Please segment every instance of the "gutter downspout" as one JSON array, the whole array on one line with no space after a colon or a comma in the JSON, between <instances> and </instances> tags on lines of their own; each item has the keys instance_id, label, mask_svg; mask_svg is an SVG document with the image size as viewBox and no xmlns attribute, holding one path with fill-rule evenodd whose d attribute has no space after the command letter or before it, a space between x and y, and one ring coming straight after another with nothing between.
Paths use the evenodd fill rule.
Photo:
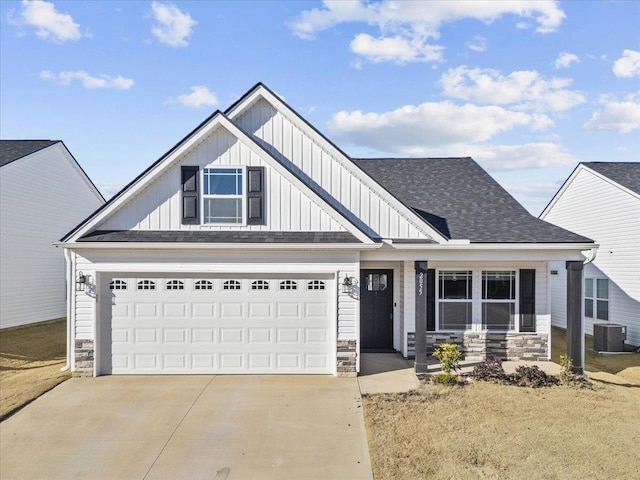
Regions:
<instances>
[{"instance_id":1,"label":"gutter downspout","mask_svg":"<svg viewBox=\"0 0 640 480\"><path fill-rule=\"evenodd\" d=\"M72 321L71 317L73 301L72 300L73 291L71 287L74 283L70 280L74 278L73 273L73 266L71 258L71 254L70 249L64 248L64 255L67 268L67 337L66 342L67 346L66 351L66 365L59 370L63 373L71 368L71 331Z\"/></svg>"},{"instance_id":2,"label":"gutter downspout","mask_svg":"<svg viewBox=\"0 0 640 480\"><path fill-rule=\"evenodd\" d=\"M585 265L590 263L595 260L595 259L597 255L598 246L595 246L590 249L588 254L584 256L586 256L586 258L583 263Z\"/></svg>"}]
</instances>

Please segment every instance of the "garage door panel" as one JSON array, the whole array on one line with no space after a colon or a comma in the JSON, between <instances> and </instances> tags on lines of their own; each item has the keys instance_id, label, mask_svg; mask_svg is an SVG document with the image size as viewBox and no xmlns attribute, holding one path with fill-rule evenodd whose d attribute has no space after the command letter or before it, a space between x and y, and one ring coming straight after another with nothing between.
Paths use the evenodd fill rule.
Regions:
<instances>
[{"instance_id":1,"label":"garage door panel","mask_svg":"<svg viewBox=\"0 0 640 480\"><path fill-rule=\"evenodd\" d=\"M331 324L335 322L328 280L293 279L271 278L206 278L191 276L163 277L156 275L113 275L106 278L103 303L107 308L107 332L103 337L109 341L110 369L114 374L201 373L331 373L336 363ZM113 279L119 279L118 289L108 288ZM231 280L232 289L225 290L224 285Z\"/></svg>"}]
</instances>

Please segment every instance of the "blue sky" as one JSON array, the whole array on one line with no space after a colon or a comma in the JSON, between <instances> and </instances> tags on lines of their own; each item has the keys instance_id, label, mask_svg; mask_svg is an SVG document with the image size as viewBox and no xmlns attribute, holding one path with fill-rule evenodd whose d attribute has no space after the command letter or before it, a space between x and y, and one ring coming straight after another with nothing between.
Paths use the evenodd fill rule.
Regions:
<instances>
[{"instance_id":1,"label":"blue sky","mask_svg":"<svg viewBox=\"0 0 640 480\"><path fill-rule=\"evenodd\" d=\"M369 1L307 2L245 1L187 2L0 1L0 136L4 139L61 139L108 199L217 109L223 110L260 80L268 86L351 156L472 156L533 214L538 214L579 161L640 161L640 1L452 1Z\"/></svg>"}]
</instances>

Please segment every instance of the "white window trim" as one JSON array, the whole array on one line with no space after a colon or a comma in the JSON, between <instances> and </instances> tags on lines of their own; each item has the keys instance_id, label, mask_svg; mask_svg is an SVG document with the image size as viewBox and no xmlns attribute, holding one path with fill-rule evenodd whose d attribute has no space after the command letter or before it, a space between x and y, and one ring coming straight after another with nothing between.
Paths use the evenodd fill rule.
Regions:
<instances>
[{"instance_id":1,"label":"white window trim","mask_svg":"<svg viewBox=\"0 0 640 480\"><path fill-rule=\"evenodd\" d=\"M202 194L200 196L200 211L202 212L200 225L206 227L233 226L247 226L247 171L246 166L238 165L226 165L222 166L214 165L208 165L201 168L200 178L200 182ZM241 170L242 178L242 195L205 195L204 191L205 179L205 169L210 169ZM204 209L205 199L214 199L216 198L228 199L235 198L241 198L242 202L241 212L242 214L242 219L241 223L206 223L205 220Z\"/></svg>"},{"instance_id":2,"label":"white window trim","mask_svg":"<svg viewBox=\"0 0 640 480\"><path fill-rule=\"evenodd\" d=\"M520 269L529 267L516 267L494 266L478 266L466 267L462 266L456 267L444 267L435 269L436 282L435 289L435 318L436 332L477 333L520 333L520 316L519 308L520 304L519 293ZM463 330L440 329L440 312L439 303L448 301L446 299L440 300L439 295L440 288L439 276L441 272L462 271L472 271L472 296L471 300L472 306L472 320L471 329ZM495 272L497 271L503 272L510 271L515 271L515 299L511 300L490 300L491 303L511 303L515 302L514 311L514 328L510 330L484 329L482 323L482 305L485 301L482 297L482 272ZM466 301L464 300L448 300L451 301Z\"/></svg>"},{"instance_id":3,"label":"white window trim","mask_svg":"<svg viewBox=\"0 0 640 480\"><path fill-rule=\"evenodd\" d=\"M436 331L451 332L468 332L473 331L474 325L474 314L475 308L474 304L475 274L475 269L471 268L443 268L441 269L436 269L435 292L436 308L435 306L436 327ZM471 299L440 299L440 273L455 272L471 272ZM471 330L467 329L464 330L460 329L440 329L440 303L464 303L471 303L472 307Z\"/></svg>"},{"instance_id":4,"label":"white window trim","mask_svg":"<svg viewBox=\"0 0 640 480\"><path fill-rule=\"evenodd\" d=\"M608 277L600 275L593 276L584 276L583 295L583 311L584 309L584 302L591 299L593 315L592 317L588 317L585 311L583 315L585 319L589 319L595 322L601 321L604 322L609 322L609 319L598 318L597 305L597 300L607 301L608 305L607 311L608 313L608 317L610 317L610 293L611 283ZM608 283L607 291L608 295L606 299L598 297L597 288L597 280L606 280ZM586 281L590 279L593 283L593 297L586 297Z\"/></svg>"}]
</instances>

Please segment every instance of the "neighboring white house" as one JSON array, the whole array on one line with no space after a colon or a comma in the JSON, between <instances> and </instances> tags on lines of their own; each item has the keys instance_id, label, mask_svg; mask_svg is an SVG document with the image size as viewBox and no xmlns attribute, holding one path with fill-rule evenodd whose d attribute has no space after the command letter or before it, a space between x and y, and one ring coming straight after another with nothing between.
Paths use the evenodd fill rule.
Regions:
<instances>
[{"instance_id":1,"label":"neighboring white house","mask_svg":"<svg viewBox=\"0 0 640 480\"><path fill-rule=\"evenodd\" d=\"M66 279L63 252L53 246L67 231L102 205L105 200L61 141L41 140L0 140L0 329L66 317Z\"/></svg>"},{"instance_id":2,"label":"neighboring white house","mask_svg":"<svg viewBox=\"0 0 640 480\"><path fill-rule=\"evenodd\" d=\"M595 260L586 266L584 272L585 280L583 313L586 333L592 336L594 323L610 322L627 326L627 343L640 346L640 162L589 162L579 164L542 213L540 218L595 240L600 246ZM565 328L566 323L566 287L563 264L554 263L551 267L557 275L552 276L552 324Z\"/></svg>"},{"instance_id":3,"label":"neighboring white house","mask_svg":"<svg viewBox=\"0 0 640 480\"><path fill-rule=\"evenodd\" d=\"M69 280L69 364L77 375L130 374L267 373L356 375L362 351L397 351L416 360L416 369L424 369L428 349L443 341L459 343L467 358L549 359L550 327L549 261L568 261L571 284L580 287L584 252L594 248L594 241L532 217L471 158L409 159L351 159L261 83L256 85L223 113L218 110L61 241L74 275ZM570 355L581 369L583 349L573 342ZM570 324L578 329L572 339L580 341L580 319L572 312ZM571 291L579 309L582 294Z\"/></svg>"}]
</instances>

